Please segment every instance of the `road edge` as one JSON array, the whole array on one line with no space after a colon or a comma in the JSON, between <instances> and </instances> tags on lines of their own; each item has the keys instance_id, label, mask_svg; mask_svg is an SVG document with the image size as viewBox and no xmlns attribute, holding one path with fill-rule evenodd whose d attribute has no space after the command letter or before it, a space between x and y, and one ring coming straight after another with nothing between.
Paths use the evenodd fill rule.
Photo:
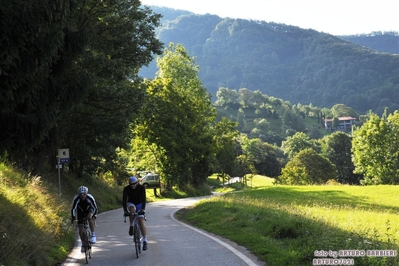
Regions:
<instances>
[{"instance_id":1,"label":"road edge","mask_svg":"<svg viewBox=\"0 0 399 266\"><path fill-rule=\"evenodd\" d=\"M170 214L170 218L176 222L188 228L209 238L228 249L244 261L247 265L252 266L262 266L267 265L265 262L261 261L254 255L248 251L245 247L241 246L236 243L232 241L206 231L192 226L177 219L175 216L176 213L182 209L178 209L176 210ZM244 252L248 254L244 254L244 253ZM235 247L232 246L234 245ZM249 258L252 257L254 258Z\"/></svg>"}]
</instances>

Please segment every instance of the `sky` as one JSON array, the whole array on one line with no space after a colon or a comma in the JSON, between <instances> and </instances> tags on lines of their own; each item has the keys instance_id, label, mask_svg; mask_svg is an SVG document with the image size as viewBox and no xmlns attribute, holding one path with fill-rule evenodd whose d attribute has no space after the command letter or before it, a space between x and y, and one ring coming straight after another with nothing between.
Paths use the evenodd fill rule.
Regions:
<instances>
[{"instance_id":1,"label":"sky","mask_svg":"<svg viewBox=\"0 0 399 266\"><path fill-rule=\"evenodd\" d=\"M399 0L141 0L142 5L151 5L186 10L198 14L213 14L224 18L225 17L261 20L268 22L273 22L296 26L306 29L313 29L320 32L328 33L334 35L350 35L355 34L370 33L374 31L395 31L399 32Z\"/></svg>"}]
</instances>

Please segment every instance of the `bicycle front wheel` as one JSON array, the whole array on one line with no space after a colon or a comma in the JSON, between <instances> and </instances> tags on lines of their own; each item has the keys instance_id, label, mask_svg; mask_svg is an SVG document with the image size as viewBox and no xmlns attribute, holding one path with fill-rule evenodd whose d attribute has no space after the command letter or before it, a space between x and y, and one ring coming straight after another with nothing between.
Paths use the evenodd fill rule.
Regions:
<instances>
[{"instance_id":1,"label":"bicycle front wheel","mask_svg":"<svg viewBox=\"0 0 399 266\"><path fill-rule=\"evenodd\" d=\"M88 235L87 250L89 259L91 259L92 244L91 239L91 232L89 231L87 235Z\"/></svg>"},{"instance_id":2,"label":"bicycle front wheel","mask_svg":"<svg viewBox=\"0 0 399 266\"><path fill-rule=\"evenodd\" d=\"M88 264L88 259L91 258L89 236L87 232L85 232L83 236L83 239L84 243L82 243L85 249L85 256L86 264Z\"/></svg>"},{"instance_id":3,"label":"bicycle front wheel","mask_svg":"<svg viewBox=\"0 0 399 266\"><path fill-rule=\"evenodd\" d=\"M141 251L140 248L141 247L140 240L140 230L138 225L136 223L134 226L134 235L133 235L135 247L136 255L137 258L139 258L139 255Z\"/></svg>"}]
</instances>

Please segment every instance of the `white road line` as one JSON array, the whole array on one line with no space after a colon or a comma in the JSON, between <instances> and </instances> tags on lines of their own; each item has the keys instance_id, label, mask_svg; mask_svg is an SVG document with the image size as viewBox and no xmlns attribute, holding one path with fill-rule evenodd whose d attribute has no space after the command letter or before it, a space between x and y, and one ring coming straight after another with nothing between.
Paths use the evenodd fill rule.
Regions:
<instances>
[{"instance_id":1,"label":"white road line","mask_svg":"<svg viewBox=\"0 0 399 266\"><path fill-rule=\"evenodd\" d=\"M217 238L212 236L205 232L189 225L185 223L181 222L174 217L176 212L180 210L177 210L170 214L171 219L178 223L179 223L209 238L215 241L225 247L231 251L236 255L242 259L247 265L253 266L257 266L257 264L241 252L236 249L230 245Z\"/></svg>"}]
</instances>

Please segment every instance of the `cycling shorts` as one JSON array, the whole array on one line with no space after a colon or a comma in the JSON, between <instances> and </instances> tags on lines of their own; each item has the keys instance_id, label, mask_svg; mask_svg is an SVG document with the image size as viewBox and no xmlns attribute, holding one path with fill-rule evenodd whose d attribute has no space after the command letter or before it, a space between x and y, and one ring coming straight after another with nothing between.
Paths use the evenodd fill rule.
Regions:
<instances>
[{"instance_id":1,"label":"cycling shorts","mask_svg":"<svg viewBox=\"0 0 399 266\"><path fill-rule=\"evenodd\" d=\"M128 201L127 206L128 211L130 207L135 206L137 214L138 213L141 211L142 207L142 203L140 203L136 205L130 202L129 203ZM140 214L140 215L137 216L139 217L144 217L144 214Z\"/></svg>"}]
</instances>

